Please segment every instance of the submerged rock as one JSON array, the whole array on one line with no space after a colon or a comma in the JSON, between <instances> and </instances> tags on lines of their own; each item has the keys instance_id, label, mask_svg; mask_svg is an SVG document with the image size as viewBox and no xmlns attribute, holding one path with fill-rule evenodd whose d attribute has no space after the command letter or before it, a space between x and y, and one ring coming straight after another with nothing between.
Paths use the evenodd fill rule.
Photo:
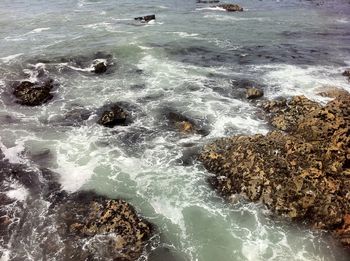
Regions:
<instances>
[{"instance_id":1,"label":"submerged rock","mask_svg":"<svg viewBox=\"0 0 350 261\"><path fill-rule=\"evenodd\" d=\"M227 11L232 12L241 11L239 12L243 11L243 8L236 4L221 4L216 6L224 9Z\"/></svg>"},{"instance_id":2,"label":"submerged rock","mask_svg":"<svg viewBox=\"0 0 350 261\"><path fill-rule=\"evenodd\" d=\"M23 81L14 87L14 91L13 92L14 96L18 99L18 103L28 106L37 106L47 102L53 98L51 91L54 86L54 81L51 79L43 83L38 82L34 83L29 81Z\"/></svg>"},{"instance_id":3,"label":"submerged rock","mask_svg":"<svg viewBox=\"0 0 350 261\"><path fill-rule=\"evenodd\" d=\"M146 15L148 16L138 17L134 18L134 20L143 22L147 23L152 20L155 20L156 19L155 15Z\"/></svg>"},{"instance_id":4,"label":"submerged rock","mask_svg":"<svg viewBox=\"0 0 350 261\"><path fill-rule=\"evenodd\" d=\"M206 131L199 126L191 119L175 111L169 111L165 113L165 115L166 119L168 127L169 127L178 131L183 134L206 134Z\"/></svg>"},{"instance_id":5,"label":"submerged rock","mask_svg":"<svg viewBox=\"0 0 350 261\"><path fill-rule=\"evenodd\" d=\"M335 234L343 244L350 246L349 242L350 182L350 93L336 97L324 107L302 96L293 97L289 102L284 100L268 102L263 106L270 114L270 122L278 129L265 135L246 136L242 135L219 140L205 147L200 155L200 159L206 168L217 175L211 179L211 184L224 196L228 198L237 194L243 195L249 200L262 202L275 213L292 219L305 222L314 227L328 230Z\"/></svg>"},{"instance_id":6,"label":"submerged rock","mask_svg":"<svg viewBox=\"0 0 350 261\"><path fill-rule=\"evenodd\" d=\"M246 98L249 99L254 99L262 97L264 94L262 90L257 88L251 87L253 88L248 88L246 91Z\"/></svg>"},{"instance_id":7,"label":"submerged rock","mask_svg":"<svg viewBox=\"0 0 350 261\"><path fill-rule=\"evenodd\" d=\"M124 109L117 105L113 105L112 107L105 111L104 111L102 115L98 121L98 124L102 125L106 127L110 127L111 128L117 125L125 125L127 121L128 117L128 113L124 111Z\"/></svg>"},{"instance_id":8,"label":"submerged rock","mask_svg":"<svg viewBox=\"0 0 350 261\"><path fill-rule=\"evenodd\" d=\"M93 65L94 69L94 72L97 74L101 74L106 72L107 70L107 64L104 62L97 62L97 63Z\"/></svg>"}]
</instances>

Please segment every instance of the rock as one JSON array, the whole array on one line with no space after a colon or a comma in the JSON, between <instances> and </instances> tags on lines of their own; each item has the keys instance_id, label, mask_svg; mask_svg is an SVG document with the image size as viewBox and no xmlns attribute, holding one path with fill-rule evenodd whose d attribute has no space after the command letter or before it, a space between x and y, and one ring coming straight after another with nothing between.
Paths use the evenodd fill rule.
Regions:
<instances>
[{"instance_id":1,"label":"rock","mask_svg":"<svg viewBox=\"0 0 350 261\"><path fill-rule=\"evenodd\" d=\"M246 136L242 135L222 139L206 146L201 153L199 158L207 169L217 175L210 179L210 183L222 195L228 199L238 194L242 195L249 200L262 202L273 212L294 221L302 221L313 227L327 230L335 234L344 245L349 247L350 180L350 93L338 97L323 106L300 95L289 100L267 102L263 107L270 113L269 120L277 129L265 135Z\"/></svg>"},{"instance_id":2,"label":"rock","mask_svg":"<svg viewBox=\"0 0 350 261\"><path fill-rule=\"evenodd\" d=\"M98 124L102 125L106 127L110 127L111 128L117 125L125 125L127 120L128 114L128 113L124 111L121 107L117 105L113 105L111 108L105 111L104 111L102 115L98 121Z\"/></svg>"},{"instance_id":3,"label":"rock","mask_svg":"<svg viewBox=\"0 0 350 261\"><path fill-rule=\"evenodd\" d=\"M67 239L75 253L79 253L79 257L91 256L98 257L99 253L94 249L85 246L86 239L94 242L96 247L103 247L103 256L106 260L113 257L113 260L138 260L144 250L145 245L152 235L154 230L153 225L139 216L131 205L124 201L119 199L109 199L91 192L84 192L73 193L60 207L58 211L59 215L59 220L62 225L61 231L65 236L70 235ZM95 243L92 238L99 238Z\"/></svg>"},{"instance_id":4,"label":"rock","mask_svg":"<svg viewBox=\"0 0 350 261\"><path fill-rule=\"evenodd\" d=\"M52 88L54 87L54 82L53 80L49 80L43 83L38 82L34 83L29 81L24 81L20 82L17 86L14 87L13 95L18 99L18 103L28 106L37 106L47 102L53 98L53 95L50 93Z\"/></svg>"},{"instance_id":5,"label":"rock","mask_svg":"<svg viewBox=\"0 0 350 261\"><path fill-rule=\"evenodd\" d=\"M148 16L138 17L134 18L134 20L143 22L147 23L152 20L155 20L156 19L155 15L146 15Z\"/></svg>"},{"instance_id":6,"label":"rock","mask_svg":"<svg viewBox=\"0 0 350 261\"><path fill-rule=\"evenodd\" d=\"M221 4L216 6L224 9L227 11L232 12L241 11L239 12L243 11L243 8L236 4Z\"/></svg>"},{"instance_id":7,"label":"rock","mask_svg":"<svg viewBox=\"0 0 350 261\"><path fill-rule=\"evenodd\" d=\"M350 69L348 69L346 70L342 73L343 76L350 77Z\"/></svg>"},{"instance_id":8,"label":"rock","mask_svg":"<svg viewBox=\"0 0 350 261\"><path fill-rule=\"evenodd\" d=\"M197 0L197 3L202 3L206 4L211 3L218 3L221 1L219 0Z\"/></svg>"},{"instance_id":9,"label":"rock","mask_svg":"<svg viewBox=\"0 0 350 261\"><path fill-rule=\"evenodd\" d=\"M324 97L336 98L340 96L343 96L348 94L349 93L345 90L341 88L333 87L329 87L325 88L322 88L324 89L317 94Z\"/></svg>"},{"instance_id":10,"label":"rock","mask_svg":"<svg viewBox=\"0 0 350 261\"><path fill-rule=\"evenodd\" d=\"M249 99L254 99L262 97L264 93L263 92L262 90L252 87L253 88L248 88L246 91L246 98Z\"/></svg>"},{"instance_id":11,"label":"rock","mask_svg":"<svg viewBox=\"0 0 350 261\"><path fill-rule=\"evenodd\" d=\"M182 134L201 134L205 135L206 131L198 126L194 121L183 115L182 114L175 111L169 111L165 113L165 115L168 127L172 129L174 129L174 128Z\"/></svg>"},{"instance_id":12,"label":"rock","mask_svg":"<svg viewBox=\"0 0 350 261\"><path fill-rule=\"evenodd\" d=\"M107 70L107 64L104 62L99 62L93 65L94 69L94 72L97 74L101 74L106 72Z\"/></svg>"}]
</instances>

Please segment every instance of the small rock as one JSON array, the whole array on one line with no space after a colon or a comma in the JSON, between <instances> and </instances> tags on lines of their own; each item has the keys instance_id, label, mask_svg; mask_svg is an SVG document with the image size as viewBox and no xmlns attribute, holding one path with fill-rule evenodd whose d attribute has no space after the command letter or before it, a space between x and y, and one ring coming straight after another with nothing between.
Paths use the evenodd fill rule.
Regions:
<instances>
[{"instance_id":1,"label":"small rock","mask_svg":"<svg viewBox=\"0 0 350 261\"><path fill-rule=\"evenodd\" d=\"M227 11L231 12L235 12L239 11L239 12L243 11L243 8L236 4L223 4L216 6L224 9Z\"/></svg>"},{"instance_id":2,"label":"small rock","mask_svg":"<svg viewBox=\"0 0 350 261\"><path fill-rule=\"evenodd\" d=\"M152 20L155 20L155 18L156 20L155 15L146 15L148 16L138 17L134 18L134 20L144 22L146 23Z\"/></svg>"},{"instance_id":3,"label":"small rock","mask_svg":"<svg viewBox=\"0 0 350 261\"><path fill-rule=\"evenodd\" d=\"M346 70L342 73L343 76L350 77L350 69L348 69Z\"/></svg>"},{"instance_id":4,"label":"small rock","mask_svg":"<svg viewBox=\"0 0 350 261\"><path fill-rule=\"evenodd\" d=\"M101 74L106 72L107 70L107 66L105 62L98 62L98 63L94 65L94 72L97 74Z\"/></svg>"},{"instance_id":5,"label":"small rock","mask_svg":"<svg viewBox=\"0 0 350 261\"><path fill-rule=\"evenodd\" d=\"M250 88L246 90L246 98L249 99L254 99L262 97L264 93L263 92L263 91L259 89L252 87L254 88Z\"/></svg>"},{"instance_id":6,"label":"small rock","mask_svg":"<svg viewBox=\"0 0 350 261\"><path fill-rule=\"evenodd\" d=\"M53 96L50 92L53 87L54 83L53 80L49 80L43 83L35 83L28 81L23 81L18 84L15 88L14 93L13 91L14 96L18 99L18 103L28 106L37 106L42 104L52 99L54 97Z\"/></svg>"},{"instance_id":7,"label":"small rock","mask_svg":"<svg viewBox=\"0 0 350 261\"><path fill-rule=\"evenodd\" d=\"M109 110L104 111L101 117L98 122L98 124L111 128L117 125L125 125L128 115L122 108L117 105L113 105Z\"/></svg>"}]
</instances>

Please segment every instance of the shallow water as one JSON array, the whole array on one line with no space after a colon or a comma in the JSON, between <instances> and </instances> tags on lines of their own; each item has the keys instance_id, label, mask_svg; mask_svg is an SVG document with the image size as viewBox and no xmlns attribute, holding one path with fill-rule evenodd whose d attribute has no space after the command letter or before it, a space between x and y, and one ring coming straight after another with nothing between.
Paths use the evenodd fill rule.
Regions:
<instances>
[{"instance_id":1,"label":"shallow water","mask_svg":"<svg viewBox=\"0 0 350 261\"><path fill-rule=\"evenodd\" d=\"M193 261L278 260L348 260L344 253L320 232L305 229L274 219L263 206L250 203L227 204L209 187L205 179L210 175L197 163L190 156L203 145L218 137L236 134L266 133L270 128L259 116L259 111L254 104L243 98L246 83L263 86L266 98L303 94L312 99L325 102L317 93L328 86L337 86L350 90L350 84L340 73L350 65L350 6L346 0L328 1L322 5L309 1L238 1L247 11L240 13L228 13L208 5L184 0L122 1L46 1L2 0L0 8L0 81L1 91L0 116L1 126L0 130L1 148L11 162L46 167L58 173L63 188L72 192L81 189L92 189L107 196L125 198L145 217L158 226L159 238L154 243L155 250L148 260L189 260ZM59 83L52 101L40 107L25 107L14 103L8 85L11 81L28 78L35 79L38 67L44 70ZM96 124L99 108L112 102L122 102L132 112L133 124L108 129ZM165 117L166 111L177 111L192 119L206 131L208 135L181 135L167 126ZM35 235L24 234L16 248L2 245L4 254L1 261L12 255L21 260L36 260L41 259ZM104 58L103 54L95 55L99 51L113 56L113 65L108 74L96 75L89 73L89 63L95 58ZM14 183L8 196L24 201L28 193L24 187ZM157 19L146 25L135 23L132 18L155 13ZM47 205L44 201L34 207L44 221ZM28 217L28 227L34 228L42 226L33 213L32 221ZM87 114L83 120L75 115Z\"/></svg>"}]
</instances>

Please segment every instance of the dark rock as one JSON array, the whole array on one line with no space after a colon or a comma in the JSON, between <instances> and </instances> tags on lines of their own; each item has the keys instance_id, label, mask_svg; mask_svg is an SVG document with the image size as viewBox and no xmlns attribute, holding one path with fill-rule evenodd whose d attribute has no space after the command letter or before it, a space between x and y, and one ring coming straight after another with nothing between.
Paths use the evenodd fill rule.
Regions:
<instances>
[{"instance_id":1,"label":"dark rock","mask_svg":"<svg viewBox=\"0 0 350 261\"><path fill-rule=\"evenodd\" d=\"M264 94L262 90L260 89L259 89L252 87L253 88L248 88L246 91L246 98L249 99L254 99L262 97Z\"/></svg>"},{"instance_id":2,"label":"dark rock","mask_svg":"<svg viewBox=\"0 0 350 261\"><path fill-rule=\"evenodd\" d=\"M219 0L197 0L197 3L202 3L206 4L211 3L218 3L221 1Z\"/></svg>"},{"instance_id":3,"label":"dark rock","mask_svg":"<svg viewBox=\"0 0 350 261\"><path fill-rule=\"evenodd\" d=\"M350 81L350 69L345 70L342 74L344 76L348 77Z\"/></svg>"},{"instance_id":4,"label":"dark rock","mask_svg":"<svg viewBox=\"0 0 350 261\"><path fill-rule=\"evenodd\" d=\"M236 4L221 4L216 7L219 7L225 9L227 11L232 12L241 11L239 12L243 11L243 8Z\"/></svg>"},{"instance_id":5,"label":"dark rock","mask_svg":"<svg viewBox=\"0 0 350 261\"><path fill-rule=\"evenodd\" d=\"M117 125L125 125L127 121L128 115L128 113L124 111L121 107L117 105L113 105L111 108L105 111L104 111L102 115L98 121L98 124L102 125L106 127L110 127L111 128Z\"/></svg>"},{"instance_id":6,"label":"dark rock","mask_svg":"<svg viewBox=\"0 0 350 261\"><path fill-rule=\"evenodd\" d=\"M335 234L344 245L349 246L350 180L350 94L343 93L325 106L309 100L302 96L294 97L289 101L279 101L267 102L263 107L270 113L269 120L278 130L270 132L266 135L245 136L241 135L219 140L205 147L199 158L207 169L213 172L216 176L211 179L211 184L225 197L229 198L237 194L243 195L249 200L262 202L275 213L296 221L302 221L313 227L327 230Z\"/></svg>"},{"instance_id":7,"label":"dark rock","mask_svg":"<svg viewBox=\"0 0 350 261\"><path fill-rule=\"evenodd\" d=\"M183 134L203 134L203 135L207 134L205 130L199 126L196 122L178 112L174 111L166 111L165 115L168 127L169 127L173 130L174 128L178 131Z\"/></svg>"},{"instance_id":8,"label":"dark rock","mask_svg":"<svg viewBox=\"0 0 350 261\"><path fill-rule=\"evenodd\" d=\"M37 106L47 102L53 98L53 96L50 92L54 86L54 82L53 80L49 80L40 84L39 82L35 83L27 81L23 81L14 87L14 91L13 92L14 96L18 99L18 103L28 106Z\"/></svg>"},{"instance_id":9,"label":"dark rock","mask_svg":"<svg viewBox=\"0 0 350 261\"><path fill-rule=\"evenodd\" d=\"M106 72L107 70L107 64L104 62L99 62L93 65L94 69L94 72L97 74L101 74Z\"/></svg>"},{"instance_id":10,"label":"dark rock","mask_svg":"<svg viewBox=\"0 0 350 261\"><path fill-rule=\"evenodd\" d=\"M134 20L135 20L147 23L148 22L152 20L155 20L156 19L155 15L146 15L148 16L138 17L134 18Z\"/></svg>"}]
</instances>

